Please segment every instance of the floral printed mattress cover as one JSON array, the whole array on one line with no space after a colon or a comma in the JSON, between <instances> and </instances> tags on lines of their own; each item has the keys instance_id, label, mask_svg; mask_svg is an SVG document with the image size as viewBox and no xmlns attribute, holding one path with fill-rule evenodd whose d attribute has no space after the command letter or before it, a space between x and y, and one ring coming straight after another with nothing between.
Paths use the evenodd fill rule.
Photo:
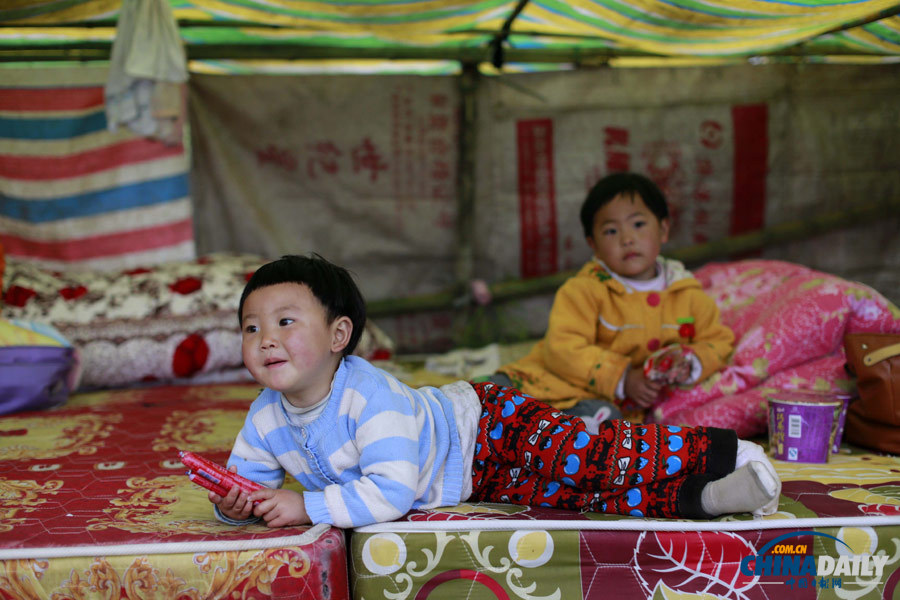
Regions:
<instances>
[{"instance_id":1,"label":"floral printed mattress cover","mask_svg":"<svg viewBox=\"0 0 900 600\"><path fill-rule=\"evenodd\" d=\"M296 527L271 530L262 525L232 527L215 521L205 490L189 481L177 451L191 450L218 462L226 461L235 436L258 387L244 383L115 390L73 395L64 407L37 412L22 412L0 417L0 599L201 600L206 598L308 600L349 598L345 532L328 526Z\"/></svg>"},{"instance_id":2,"label":"floral printed mattress cover","mask_svg":"<svg viewBox=\"0 0 900 600\"><path fill-rule=\"evenodd\" d=\"M176 452L187 449L223 463L258 387L246 384L209 384L76 393L63 408L19 413L0 418L0 599L197 599L201 598L268 599L400 599L479 598L561 599L598 597L625 598L900 598L900 458L844 449L822 465L775 462L785 482L778 513L758 521L745 515L708 521L647 520L508 505L476 504L411 513L399 521L348 531L322 526L270 530L262 526L230 527L215 521L204 490L189 482ZM796 561L823 556L846 563L837 574L782 575L745 573L740 568L746 557L784 557L788 548Z\"/></svg>"},{"instance_id":3,"label":"floral printed mattress cover","mask_svg":"<svg viewBox=\"0 0 900 600\"><path fill-rule=\"evenodd\" d=\"M870 454L845 447L826 464L803 464L774 461L784 483L778 513L756 520L746 513L707 521L656 520L498 504L465 504L452 508L412 512L399 521L355 529L350 536L350 575L354 598L397 600L478 598L535 600L596 598L711 599L900 599L900 457Z\"/></svg>"}]
</instances>

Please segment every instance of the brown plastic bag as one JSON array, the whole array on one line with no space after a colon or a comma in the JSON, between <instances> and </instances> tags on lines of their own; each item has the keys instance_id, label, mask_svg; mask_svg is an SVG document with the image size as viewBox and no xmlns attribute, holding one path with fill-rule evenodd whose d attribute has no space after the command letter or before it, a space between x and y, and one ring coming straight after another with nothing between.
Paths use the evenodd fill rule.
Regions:
<instances>
[{"instance_id":1,"label":"brown plastic bag","mask_svg":"<svg viewBox=\"0 0 900 600\"><path fill-rule=\"evenodd\" d=\"M848 370L857 376L859 399L851 403L846 417L845 438L854 444L900 455L900 334L880 333L857 333L844 335L844 343Z\"/></svg>"}]
</instances>

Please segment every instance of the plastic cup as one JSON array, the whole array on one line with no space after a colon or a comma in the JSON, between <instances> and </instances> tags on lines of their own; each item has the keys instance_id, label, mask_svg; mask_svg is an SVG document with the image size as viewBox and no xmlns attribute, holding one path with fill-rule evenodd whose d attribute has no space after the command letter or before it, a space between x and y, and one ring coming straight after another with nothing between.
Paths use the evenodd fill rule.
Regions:
<instances>
[{"instance_id":1,"label":"plastic cup","mask_svg":"<svg viewBox=\"0 0 900 600\"><path fill-rule=\"evenodd\" d=\"M786 391L767 395L769 410L769 452L776 459L792 462L813 463L826 463L831 453L838 450L842 433L848 398L834 394L797 391Z\"/></svg>"}]
</instances>

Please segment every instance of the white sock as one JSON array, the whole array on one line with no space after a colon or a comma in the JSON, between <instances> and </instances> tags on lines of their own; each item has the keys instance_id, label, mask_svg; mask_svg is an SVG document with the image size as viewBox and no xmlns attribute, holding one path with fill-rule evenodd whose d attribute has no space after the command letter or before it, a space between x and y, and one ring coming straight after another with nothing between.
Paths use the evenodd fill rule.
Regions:
<instances>
[{"instance_id":1,"label":"white sock","mask_svg":"<svg viewBox=\"0 0 900 600\"><path fill-rule=\"evenodd\" d=\"M773 481L776 489L775 498L770 502L764 506L752 511L755 516L761 516L774 514L777 510L778 506L778 501L781 491L781 481L774 467L762 446L758 444L745 440L739 440L737 450L735 470L753 461L762 463L768 473L768 477L764 481Z\"/></svg>"},{"instance_id":2,"label":"white sock","mask_svg":"<svg viewBox=\"0 0 900 600\"><path fill-rule=\"evenodd\" d=\"M735 470L752 461L767 461L768 459L764 450L761 445L745 440L739 439L737 443L737 448Z\"/></svg>"},{"instance_id":3,"label":"white sock","mask_svg":"<svg viewBox=\"0 0 900 600\"><path fill-rule=\"evenodd\" d=\"M743 512L757 512L771 507L773 503L776 509L780 488L780 481L774 473L770 473L766 464L759 461L751 461L728 475L705 486L701 493L701 504L705 512L714 515Z\"/></svg>"}]
</instances>

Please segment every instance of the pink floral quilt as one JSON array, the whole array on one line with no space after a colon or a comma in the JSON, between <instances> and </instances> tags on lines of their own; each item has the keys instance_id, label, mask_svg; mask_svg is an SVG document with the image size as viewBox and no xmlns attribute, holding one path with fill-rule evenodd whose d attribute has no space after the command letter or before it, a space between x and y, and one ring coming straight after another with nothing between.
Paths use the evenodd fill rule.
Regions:
<instances>
[{"instance_id":1,"label":"pink floral quilt","mask_svg":"<svg viewBox=\"0 0 900 600\"><path fill-rule=\"evenodd\" d=\"M900 310L880 294L867 286L791 263L767 260L748 260L738 262L709 264L695 271L695 275L719 306L723 321L735 333L735 347L728 366L693 389L669 389L653 411L652 420L659 422L732 428L743 438L767 431L767 393L786 390L810 390L848 394L855 393L855 383L844 370L843 336L847 332L900 332Z\"/></svg>"}]
</instances>

